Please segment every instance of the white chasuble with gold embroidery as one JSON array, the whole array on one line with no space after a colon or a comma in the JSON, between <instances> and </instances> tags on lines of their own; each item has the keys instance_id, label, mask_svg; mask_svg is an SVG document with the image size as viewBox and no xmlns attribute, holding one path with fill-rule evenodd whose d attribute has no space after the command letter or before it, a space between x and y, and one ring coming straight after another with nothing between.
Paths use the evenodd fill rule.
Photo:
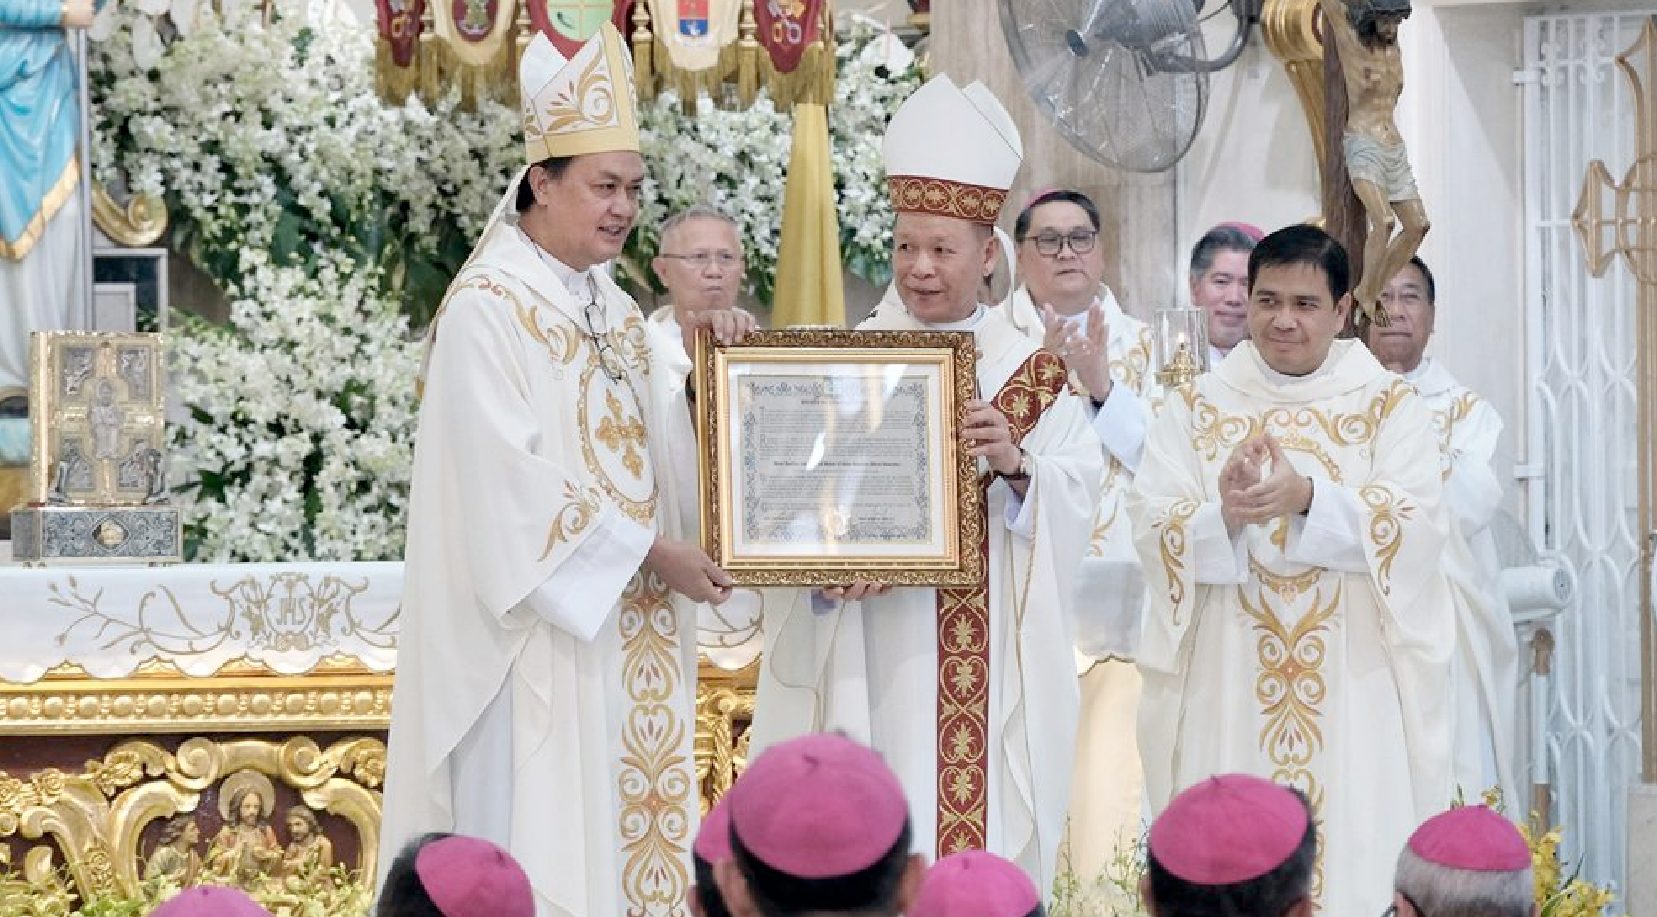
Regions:
<instances>
[{"instance_id":1,"label":"white chasuble with gold embroidery","mask_svg":"<svg viewBox=\"0 0 1657 917\"><path fill-rule=\"evenodd\" d=\"M1115 383L1100 407L1089 412L1103 445L1106 463L1091 540L1078 582L1077 625L1078 650L1091 661L1113 657L1131 658L1138 637L1143 581L1123 503L1141 456L1152 412L1150 403L1157 394L1150 366L1153 345L1150 327L1122 310L1110 288L1101 286L1098 300L1108 325L1107 349L1111 375ZM1039 346L1045 334L1043 320L1026 287L1018 287L999 308L1012 324ZM1072 374L1072 388L1082 395L1091 397ZM1085 326L1085 313L1073 319Z\"/></svg>"},{"instance_id":2,"label":"white chasuble with gold embroidery","mask_svg":"<svg viewBox=\"0 0 1657 917\"><path fill-rule=\"evenodd\" d=\"M416 448L406 564L406 589L390 741L381 864L420 832L452 830L483 835L511 850L532 878L538 917L683 915L698 804L693 758L695 666L694 621L640 565L657 531L677 531L684 502L666 469L672 455L692 454L689 417L663 408L643 319L634 303L600 269L574 272L548 259L511 223L496 226L455 281L434 326Z\"/></svg>"},{"instance_id":3,"label":"white chasuble with gold embroidery","mask_svg":"<svg viewBox=\"0 0 1657 917\"><path fill-rule=\"evenodd\" d=\"M1143 803L1143 776L1134 733L1142 681L1132 661L1139 635L1144 596L1143 578L1123 504L1142 454L1156 388L1150 366L1153 343L1149 326L1124 312L1108 287L1102 285L1097 299L1107 323L1107 356L1114 384L1103 404L1093 409L1093 425L1102 442L1105 465L1091 539L1078 574L1075 605L1077 653L1081 679L1081 714L1068 823L1069 863L1078 876L1090 879L1099 875L1140 839ZM1026 287L1020 287L999 307L1015 326L1038 345L1046 335L1043 320ZM1072 374L1073 389L1082 391Z\"/></svg>"},{"instance_id":4,"label":"white chasuble with gold embroidery","mask_svg":"<svg viewBox=\"0 0 1657 917\"><path fill-rule=\"evenodd\" d=\"M1320 370L1300 378L1272 373L1250 342L1243 342L1212 372L1165 398L1127 504L1150 596L1138 660L1144 680L1139 736L1150 808L1159 812L1175 792L1218 772L1247 772L1304 789L1316 810L1322 847L1313 889L1325 914L1366 914L1389 901L1397 852L1420 821L1451 804L1452 716L1449 694L1456 615L1441 561L1447 538L1436 440L1429 412L1417 393L1355 341L1337 340ZM1244 528L1233 541L1222 522L1218 474L1238 444L1262 432L1274 435L1297 472L1312 478L1314 497L1308 514Z\"/></svg>"},{"instance_id":5,"label":"white chasuble with gold embroidery","mask_svg":"<svg viewBox=\"0 0 1657 917\"><path fill-rule=\"evenodd\" d=\"M1440 362L1428 359L1406 377L1428 404L1439 439L1445 505L1458 537L1445 555L1445 568L1457 600L1458 648L1456 659L1456 780L1468 799L1497 786L1512 806L1522 799L1515 769L1519 652L1510 612L1499 581L1500 563L1489 524L1502 499L1502 487L1492 465L1503 424L1493 405L1458 382Z\"/></svg>"},{"instance_id":6,"label":"white chasuble with gold embroidery","mask_svg":"<svg viewBox=\"0 0 1657 917\"><path fill-rule=\"evenodd\" d=\"M986 478L988 586L981 590L893 589L883 596L811 610L804 601L768 609L752 750L816 729L842 729L879 750L905 784L918 851L940 856L962 847L986 848L1019 863L1042 889L1051 886L1064 829L1078 706L1070 612L1076 572L1090 532L1102 461L1084 402L1066 390L1061 362L1033 344L994 310L982 306L972 321L937 330L971 330L977 339L980 396L1002 407L1034 468L1022 502L1004 481ZM926 330L891 296L858 330Z\"/></svg>"}]
</instances>

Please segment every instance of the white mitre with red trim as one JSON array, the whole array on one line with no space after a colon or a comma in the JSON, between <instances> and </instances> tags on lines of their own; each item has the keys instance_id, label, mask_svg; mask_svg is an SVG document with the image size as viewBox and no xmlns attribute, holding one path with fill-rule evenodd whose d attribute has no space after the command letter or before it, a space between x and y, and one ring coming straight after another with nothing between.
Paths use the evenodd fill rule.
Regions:
<instances>
[{"instance_id":1,"label":"white mitre with red trim","mask_svg":"<svg viewBox=\"0 0 1657 917\"><path fill-rule=\"evenodd\" d=\"M977 81L961 89L942 73L927 82L899 107L888 125L883 148L890 194L896 210L949 216L983 224L995 224L1023 158L1021 137L1008 112L988 89Z\"/></svg>"}]
</instances>

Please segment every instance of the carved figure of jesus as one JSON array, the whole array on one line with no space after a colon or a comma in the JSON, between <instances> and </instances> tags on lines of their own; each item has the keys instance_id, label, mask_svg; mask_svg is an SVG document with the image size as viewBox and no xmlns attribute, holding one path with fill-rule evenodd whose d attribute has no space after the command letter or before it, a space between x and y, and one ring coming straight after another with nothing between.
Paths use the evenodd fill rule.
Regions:
<instances>
[{"instance_id":1,"label":"carved figure of jesus","mask_svg":"<svg viewBox=\"0 0 1657 917\"><path fill-rule=\"evenodd\" d=\"M89 410L90 423L93 442L93 458L101 460L111 460L118 457L120 430L123 418L120 406L116 403L114 385L108 379L98 381L93 403Z\"/></svg>"},{"instance_id":2,"label":"carved figure of jesus","mask_svg":"<svg viewBox=\"0 0 1657 917\"><path fill-rule=\"evenodd\" d=\"M1326 32L1335 41L1348 100L1348 113L1343 135L1342 150L1353 190L1363 205L1367 221L1362 274L1353 290L1354 300L1373 324L1386 325L1386 318L1379 305L1382 288L1416 252L1430 226L1393 113L1403 88L1403 71L1397 39L1399 23L1411 12L1405 0L1319 0Z\"/></svg>"}]
</instances>

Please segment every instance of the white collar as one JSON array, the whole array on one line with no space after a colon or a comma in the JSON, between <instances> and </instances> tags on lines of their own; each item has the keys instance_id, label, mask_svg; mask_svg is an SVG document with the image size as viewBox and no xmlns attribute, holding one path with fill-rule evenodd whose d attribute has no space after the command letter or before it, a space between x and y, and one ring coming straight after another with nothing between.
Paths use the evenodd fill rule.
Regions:
<instances>
[{"instance_id":1,"label":"white collar","mask_svg":"<svg viewBox=\"0 0 1657 917\"><path fill-rule=\"evenodd\" d=\"M973 331L988 313L985 304L979 303L972 315L965 319L952 322L935 323L921 322L928 330L945 331Z\"/></svg>"},{"instance_id":2,"label":"white collar","mask_svg":"<svg viewBox=\"0 0 1657 917\"><path fill-rule=\"evenodd\" d=\"M1311 381L1326 373L1338 360L1337 348L1332 347L1322 364L1315 371L1299 376L1281 373L1270 366L1256 348L1250 348L1249 352L1261 374L1273 386L1295 385Z\"/></svg>"},{"instance_id":3,"label":"white collar","mask_svg":"<svg viewBox=\"0 0 1657 917\"><path fill-rule=\"evenodd\" d=\"M567 265L540 246L520 225L517 229L525 241L577 301L584 303L596 297L596 287L589 271L578 271Z\"/></svg>"},{"instance_id":4,"label":"white collar","mask_svg":"<svg viewBox=\"0 0 1657 917\"><path fill-rule=\"evenodd\" d=\"M1432 360L1428 357L1424 357L1420 362L1415 369L1409 371L1402 374L1405 380L1413 384L1419 382L1431 372L1432 366Z\"/></svg>"}]
</instances>

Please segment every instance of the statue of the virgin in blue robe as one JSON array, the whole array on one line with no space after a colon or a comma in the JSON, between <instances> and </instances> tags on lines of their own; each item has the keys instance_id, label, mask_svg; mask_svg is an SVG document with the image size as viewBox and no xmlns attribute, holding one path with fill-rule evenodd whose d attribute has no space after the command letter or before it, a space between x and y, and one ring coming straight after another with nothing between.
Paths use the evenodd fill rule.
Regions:
<instances>
[{"instance_id":1,"label":"statue of the virgin in blue robe","mask_svg":"<svg viewBox=\"0 0 1657 917\"><path fill-rule=\"evenodd\" d=\"M81 129L79 72L69 27L85 16L90 4L50 0L0 0L0 389L26 385L29 331L86 327L91 314L84 272L91 269L84 228L88 209L80 191L83 162L77 150Z\"/></svg>"}]
</instances>

